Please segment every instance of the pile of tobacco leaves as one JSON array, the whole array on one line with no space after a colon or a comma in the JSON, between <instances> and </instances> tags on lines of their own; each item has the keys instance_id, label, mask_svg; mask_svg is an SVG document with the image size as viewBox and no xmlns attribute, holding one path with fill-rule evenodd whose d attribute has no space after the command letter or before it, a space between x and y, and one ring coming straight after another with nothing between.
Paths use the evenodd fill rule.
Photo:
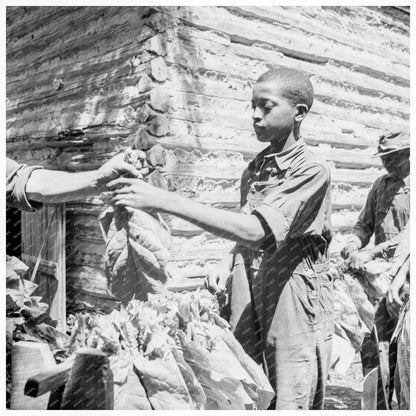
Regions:
<instances>
[{"instance_id":1,"label":"pile of tobacco leaves","mask_svg":"<svg viewBox=\"0 0 416 416\"><path fill-rule=\"evenodd\" d=\"M51 319L47 312L48 306L33 294L37 286L25 278L28 267L14 257L7 257L7 329L8 361L10 365L10 354L12 342L21 340L48 343L58 363L72 359L80 348L96 348L106 353L109 359L114 381L114 409L152 409L161 410L176 409L213 409L220 410L267 409L275 394L261 367L246 354L229 329L228 323L219 316L217 299L206 290L178 293L149 294L147 301L133 299L117 310L104 314L91 308L72 313L68 317L66 335L56 328L57 322ZM8 364L7 373L7 386L10 393L11 372Z\"/></svg>"}]
</instances>

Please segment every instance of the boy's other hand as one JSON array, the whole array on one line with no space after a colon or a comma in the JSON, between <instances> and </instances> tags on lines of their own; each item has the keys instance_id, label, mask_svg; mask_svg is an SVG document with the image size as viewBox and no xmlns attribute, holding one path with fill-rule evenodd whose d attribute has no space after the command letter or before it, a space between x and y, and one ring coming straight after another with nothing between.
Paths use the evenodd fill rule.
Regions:
<instances>
[{"instance_id":1,"label":"boy's other hand","mask_svg":"<svg viewBox=\"0 0 416 416\"><path fill-rule=\"evenodd\" d=\"M217 264L217 266L212 268L208 271L207 276L205 282L205 287L212 293L217 295L225 292L226 288L226 285L231 274L229 267L223 262L221 262Z\"/></svg>"},{"instance_id":2,"label":"boy's other hand","mask_svg":"<svg viewBox=\"0 0 416 416\"><path fill-rule=\"evenodd\" d=\"M157 188L139 179L119 178L108 183L106 187L113 191L113 194L111 199L111 203L118 206L128 207L138 209L161 209L163 204L162 199L163 195L168 193L160 188Z\"/></svg>"}]
</instances>

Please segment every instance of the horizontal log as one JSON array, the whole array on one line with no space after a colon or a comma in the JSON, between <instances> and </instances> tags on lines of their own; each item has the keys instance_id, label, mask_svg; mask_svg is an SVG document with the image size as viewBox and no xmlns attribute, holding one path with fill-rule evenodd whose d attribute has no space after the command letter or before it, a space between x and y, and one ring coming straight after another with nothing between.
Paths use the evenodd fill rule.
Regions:
<instances>
[{"instance_id":1,"label":"horizontal log","mask_svg":"<svg viewBox=\"0 0 416 416\"><path fill-rule=\"evenodd\" d=\"M205 151L221 149L225 151L232 150L242 152L247 148L254 152L260 151L264 145L258 143L251 126L248 130L237 128L231 128L223 126L219 129L217 124L193 122L189 120L170 118L171 135L160 139L160 143L171 148L176 144L180 143L182 148L200 148ZM341 148L360 148L375 147L382 130L377 128L369 128L360 124L332 118L327 116L310 114L305 120L302 130L302 135L307 143L312 145L325 144Z\"/></svg>"},{"instance_id":2,"label":"horizontal log","mask_svg":"<svg viewBox=\"0 0 416 416\"><path fill-rule=\"evenodd\" d=\"M363 51L370 49L380 57L385 53L382 40L388 36L397 46L397 50L392 51L396 59L406 64L409 50L409 39L406 25L397 25L398 31L392 31L390 26L399 23L399 19L395 20L389 19L388 23L373 25L374 20L380 21L381 14L364 7L337 7L330 10L320 7L293 8L289 7L270 7L247 6L243 7L226 7L231 12L250 19L261 21L266 21L272 24L296 29L304 32L306 38L311 35L323 38L327 43L335 40L338 44L358 48ZM366 36L369 28L373 29L374 36L371 40ZM349 30L352 25L355 30Z\"/></svg>"},{"instance_id":3,"label":"horizontal log","mask_svg":"<svg viewBox=\"0 0 416 416\"><path fill-rule=\"evenodd\" d=\"M343 71L335 69L322 69L309 64L299 68L298 62L285 61L277 53L273 60L272 51L264 51L259 48L246 47L244 51L238 53L246 53L247 57L242 58L238 56L227 55L228 68L222 68L227 71L223 74L218 67L209 69L218 73L216 78L209 78L210 73L204 67L204 72L200 70L200 76L197 80L185 71L177 69L173 64L170 71L170 80L162 87L167 91L177 89L184 92L199 92L205 95L225 98L229 98L247 102L251 100L251 91L247 86L247 82L255 83L257 76L251 73L245 81L241 79L242 74L230 74L229 68L244 65L250 55L252 60L262 58L266 66L272 64L274 60L277 65L299 70L303 69L306 73L311 75L311 80L314 87L315 94L318 100L331 99L335 98L339 106L355 106L364 110L383 111L390 113L396 113L409 114L409 96L403 97L398 96L398 87L394 88L389 84L385 83L391 88L391 94L378 90L379 84L368 78L359 85L354 85L350 78L341 75ZM408 89L402 88L404 94L408 95Z\"/></svg>"},{"instance_id":4,"label":"horizontal log","mask_svg":"<svg viewBox=\"0 0 416 416\"><path fill-rule=\"evenodd\" d=\"M169 112L170 117L213 124L220 124L228 127L251 130L251 113L248 108L248 104L229 99L223 99L216 97L208 97L204 95L191 93L182 93L176 90L171 99L172 105L177 106ZM73 115L69 114L62 119L61 110L55 106L55 113L47 112L48 119L42 120L34 117L40 110L44 115L46 109L41 107L35 107L30 117L34 120L34 125L28 122L27 115L21 116L8 114L8 135L23 135L31 132L30 130L40 130L42 125L48 126L51 131L66 128L84 128L88 126L83 123L98 124L105 117L109 123L128 123L130 118L135 116L133 112L131 116L128 107L113 110L108 115L104 112L93 115L89 113L77 104L71 109ZM378 112L364 111L358 108L346 110L338 107L328 97L328 104L317 100L313 107L311 116L331 116L341 120L353 122L374 128L385 129L407 124L406 115L395 113L390 114ZM133 96L128 103L137 106L137 99ZM69 110L68 103L64 103L67 112ZM219 107L222 114L217 114ZM115 100L124 99L119 96ZM23 127L18 126L25 122ZM106 99L110 104L110 99Z\"/></svg>"},{"instance_id":5,"label":"horizontal log","mask_svg":"<svg viewBox=\"0 0 416 416\"><path fill-rule=\"evenodd\" d=\"M320 82L317 93L324 96L329 90L332 96L339 97L340 102L353 100L355 105L364 106L375 106L376 109L379 105L385 111L397 111L408 112L408 101L402 104L401 104L395 99L386 98L386 93L384 92L383 94L385 98L381 100L378 98L380 94L380 90L375 87L373 95L378 95L374 98L361 94L361 99L353 99L359 95L353 93L351 89L354 89L354 86L349 86L349 89L344 89L340 88L336 93L327 88L322 89L322 87L328 84ZM88 67L75 71L72 69L74 65L68 65L68 70L65 70L65 76L67 88L71 91L78 85L81 87L82 80L85 80L89 73L94 74L93 78L94 82L91 86L100 83L100 79L104 80L109 69L109 64L113 68L119 66L124 67L124 63L121 59L127 60L122 54L123 57L118 60L120 61L108 62L107 61L106 66L101 65L102 70L95 61ZM46 96L50 96L50 72L45 72L46 92ZM116 71L112 70L112 74L111 81L118 77L124 77L128 74L123 70L118 76ZM321 68L316 68L315 74L318 74L321 81L325 71ZM270 61L265 59L265 54L270 54L270 51L257 52L269 65ZM9 110L14 107L13 99L9 96L8 107ZM247 48L247 54L252 55L256 50L256 48ZM17 87L22 84L18 84L11 90L15 96L19 91ZM367 79L365 85L365 91L368 91L368 88L371 83L371 79ZM33 100L34 95L32 90L27 96L27 100ZM19 97L19 102L21 106L25 99L20 92ZM334 72L333 70L329 72L331 78L327 79L333 80ZM43 95L39 95L40 91L37 89L36 94L37 100ZM202 84L194 80L191 84L194 86ZM37 83L42 76L42 75L37 74L36 81ZM224 64L229 66L231 57L229 57L227 63ZM295 62L295 67L299 70L299 64ZM86 90L87 85L82 85L83 91ZM279 57L278 59L279 64L284 64ZM27 85L33 88L33 81ZM252 73L250 73L249 78L254 80ZM222 88L222 91L232 91L232 90ZM399 89L396 86L395 93L396 95ZM238 62L235 63L238 67ZM362 85L361 90L364 89ZM343 95L347 95L344 98Z\"/></svg>"},{"instance_id":6,"label":"horizontal log","mask_svg":"<svg viewBox=\"0 0 416 416\"><path fill-rule=\"evenodd\" d=\"M102 31L103 22L106 21L111 25L113 23L116 28L117 26L113 22L116 18L116 16L112 15L114 16L104 16L104 18L101 18L99 22L100 24L95 26L99 26L98 28L94 28ZM315 20L318 18L318 19L323 15L329 13L321 9L314 17L313 19L309 19L310 24L305 28L305 26L302 26L303 30L307 29L309 26L313 25ZM290 13L290 14L293 21L292 25L296 27L296 19L302 18L301 14L302 13L292 13L294 12ZM117 14L122 16L123 18L124 16L124 21L129 18L132 13L126 13L126 10L120 10ZM285 8L267 8L268 12L266 13L273 13L274 10L280 11L280 15L282 14L281 11L285 11ZM94 12L93 11L87 14L91 16L90 20L95 20L97 16L94 16ZM97 9L99 13L104 14L103 9L105 13L105 8L94 8ZM320 36L322 36L322 31L323 29L321 25L319 25L320 31ZM390 35L388 36L392 36L392 33L386 28L385 31ZM383 43L381 42L377 43L376 41L374 45L379 45ZM41 25L35 26L39 28L45 28ZM94 34L98 37L101 33L96 33ZM380 31L380 26L377 27L378 31L379 33ZM366 22L366 25L362 25L366 27L368 26L368 22ZM405 41L406 37L407 36L403 36L402 37ZM66 22L66 24L70 23L72 20L68 21L70 22ZM356 47L356 43L354 41L354 47ZM50 33L50 28L46 27L49 31ZM123 15L123 12L127 14L128 15ZM51 20L52 24L56 19L55 20ZM301 11L303 12L302 14L305 14L305 11ZM58 26L62 27L62 23ZM380 35L382 40L383 36L381 35ZM395 36L399 38L401 37L397 36ZM326 27L329 25L325 25ZM50 39L48 39L49 41L50 43ZM349 18L351 18L350 15ZM276 24L273 25L276 26ZM298 27L297 30L299 30ZM339 32L339 30L336 31ZM50 38L53 39L53 37ZM100 26L101 23L101 28ZM351 32L350 35L351 37Z\"/></svg>"},{"instance_id":7,"label":"horizontal log","mask_svg":"<svg viewBox=\"0 0 416 416\"><path fill-rule=\"evenodd\" d=\"M379 114L383 113L385 118L388 113L389 117L388 123L401 123L408 118L408 103L405 103L398 108L394 109L391 100L384 99L385 103L382 108L374 107L374 102L366 100L364 96L355 100L357 102L351 102L351 98L357 96L348 91L346 97L336 98L341 95L332 87L318 92L315 105L312 110L313 113L331 115L331 109L336 112L332 114L341 119L346 117L339 117L340 110L347 109L351 111L345 112L348 120L356 121L380 128L379 123L383 121ZM98 94L94 97L89 98L99 102L101 107L105 108L106 102L113 107L121 104L137 106L139 102L137 99L139 90L131 95L130 91L136 87L127 87L112 96L104 99ZM198 109L204 102L209 102L209 100L204 99L205 95L204 89L210 88L209 83L205 86L199 82L200 92L188 87L188 91L182 92L179 89L171 98L172 104L185 106L188 102L198 102ZM212 92L207 92L209 97L212 95L219 100L212 99L214 105L219 105L226 100L232 100L231 107L228 108L235 113L234 118L241 113L243 113L247 110L247 106L250 96L249 92L236 96L239 101L244 101L242 97L247 95L247 102L240 108L238 108L238 102L234 102L234 98L229 98L217 97L212 94L218 94L224 87L220 88L215 87ZM13 100L9 100L8 107L8 126L13 126L19 119L18 111L21 113L25 107L22 104L21 96L19 99L19 109L15 108L13 115ZM81 98L73 93L74 87L67 92L63 93L69 97L73 94L74 98L72 100L74 103L72 110L78 111L82 114L89 110L83 107L76 108L76 102ZM41 109L38 100L37 106L31 105L35 113ZM67 101L65 104L67 110L72 106ZM198 113L191 118L199 121ZM245 117L245 124L250 121L250 117ZM85 94L86 91L79 86L77 88ZM194 94L201 94L196 101ZM92 117L85 114L86 120ZM355 119L348 118L355 114ZM375 102L381 104L383 100ZM72 126L74 128L86 126ZM108 76L103 73L103 77ZM139 99L143 101L144 97ZM329 108L328 103L332 105ZM365 115L360 114L365 112ZM320 83L317 85L324 85Z\"/></svg>"},{"instance_id":8,"label":"horizontal log","mask_svg":"<svg viewBox=\"0 0 416 416\"><path fill-rule=\"evenodd\" d=\"M207 97L203 95L192 93L182 93L178 91L172 91L172 102L176 106L170 109L168 115L172 117L196 122L220 125L227 127L243 129L247 130L251 129L252 119L252 111L248 102L243 102L227 99L222 99L215 97ZM354 122L375 128L391 129L395 127L406 126L408 121L404 116L379 112L363 111L357 108L351 108L347 111L334 105L316 100L311 110L310 114L328 116L336 119Z\"/></svg>"},{"instance_id":9,"label":"horizontal log","mask_svg":"<svg viewBox=\"0 0 416 416\"><path fill-rule=\"evenodd\" d=\"M130 44L131 48L135 46L133 40L142 41L155 34L155 30L149 31L149 27L145 25L145 19L141 19L145 8L135 8L131 9L123 7L84 7L79 9L79 15L77 19L82 29L76 30L73 25L74 17L64 14L60 20L46 19L45 25L32 24L25 26L26 34L13 44L8 44L8 69L13 57L18 63L17 59L30 53L33 58L30 67L51 64L59 65L51 59L59 57L65 58L68 54L74 56L76 52L79 59L91 54L91 43L95 46L94 51L97 56L103 50L107 50ZM13 68L21 71L24 62L19 62L21 67ZM64 41L66 53L62 54L62 45ZM86 36L86 27L90 22L91 26ZM47 46L49 54L45 55L44 51ZM62 40L62 33L66 33L66 38ZM8 34L12 39L14 32ZM31 32L38 27L38 32ZM131 31L130 37L125 34Z\"/></svg>"},{"instance_id":10,"label":"horizontal log","mask_svg":"<svg viewBox=\"0 0 416 416\"><path fill-rule=\"evenodd\" d=\"M323 82L323 86L330 85L341 87L347 87L352 92L356 91L363 95L363 100L370 100L380 97L390 98L394 102L403 100L408 103L409 95L409 87L393 85L390 80L384 80L364 74L357 73L346 67L329 63L324 66L298 60L283 55L266 44L259 43L254 45L234 44L224 44L221 37L213 35L204 38L204 33L188 27L183 27L179 33L168 34L169 38L167 49L166 59L171 65L190 66L195 67L202 76L204 72L217 73L217 79L227 81L235 77L236 84L232 87L238 87L238 81L248 80L252 82L256 80L258 76L272 65L277 66L283 66L303 71L312 76L312 80L317 78ZM198 86L200 81L194 78L192 86ZM201 51L196 57L192 51L196 48ZM348 94L348 90L344 91L340 90L340 94ZM178 62L180 57L186 61ZM170 76L173 80L172 70Z\"/></svg>"},{"instance_id":11,"label":"horizontal log","mask_svg":"<svg viewBox=\"0 0 416 416\"><path fill-rule=\"evenodd\" d=\"M166 174L168 180L172 177L178 178L179 177L188 178L188 180L193 178L197 180L204 179L220 179L227 178L227 180L233 180L237 181L240 179L242 171L238 172L232 168L219 168L215 169L202 167L196 168L190 165L176 165L174 169L162 169L162 172ZM382 172L375 169L358 170L348 169L336 169L332 174L332 181L336 183L345 183L357 185L367 185L372 184L375 180Z\"/></svg>"},{"instance_id":12,"label":"horizontal log","mask_svg":"<svg viewBox=\"0 0 416 416\"><path fill-rule=\"evenodd\" d=\"M206 167L211 167L215 169L219 167L233 166L240 171L244 170L248 164L248 161L254 158L258 152L258 150L250 152L250 147L245 145L245 150L243 154L223 151L215 151L203 152L200 147L192 151L188 151L181 148L170 149L168 155L167 168L171 170L176 166L184 164L193 165L196 169ZM377 149L369 149L365 152L363 151L338 149L323 145L318 146L310 146L310 151L315 154L320 156L325 160L334 164L336 168L341 167L352 169L382 168L380 158L374 158L373 155Z\"/></svg>"},{"instance_id":13,"label":"horizontal log","mask_svg":"<svg viewBox=\"0 0 416 416\"><path fill-rule=\"evenodd\" d=\"M354 70L362 72L372 72L376 75L381 76L387 72L395 78L396 82L400 84L409 80L409 72L408 67L391 61L387 56L378 56L370 51L360 51L344 45L340 48L333 42L325 45L316 38L310 37L306 44L304 34L296 30L265 22L261 26L261 34L269 44L280 49L283 53L288 54L292 51L301 52L307 55L312 55L317 59L337 61L344 65L354 66ZM184 21L189 25L206 30L215 30L230 38L234 42L243 43L251 45L259 42L258 35L258 22L250 21L221 8L202 7L198 8L184 8L177 9L165 8L166 12Z\"/></svg>"}]
</instances>

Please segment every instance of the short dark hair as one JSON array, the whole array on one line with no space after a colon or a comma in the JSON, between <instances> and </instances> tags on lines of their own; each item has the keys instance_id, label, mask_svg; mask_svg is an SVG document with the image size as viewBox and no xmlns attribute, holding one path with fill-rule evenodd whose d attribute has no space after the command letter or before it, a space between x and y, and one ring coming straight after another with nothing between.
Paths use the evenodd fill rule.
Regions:
<instances>
[{"instance_id":1,"label":"short dark hair","mask_svg":"<svg viewBox=\"0 0 416 416\"><path fill-rule=\"evenodd\" d=\"M289 100L293 105L302 104L307 105L309 111L312 107L314 96L314 92L313 87L308 76L302 72L292 69L282 67L271 69L264 73L257 79L256 83L265 82L275 82L279 81L283 83L280 85L282 96Z\"/></svg>"}]
</instances>

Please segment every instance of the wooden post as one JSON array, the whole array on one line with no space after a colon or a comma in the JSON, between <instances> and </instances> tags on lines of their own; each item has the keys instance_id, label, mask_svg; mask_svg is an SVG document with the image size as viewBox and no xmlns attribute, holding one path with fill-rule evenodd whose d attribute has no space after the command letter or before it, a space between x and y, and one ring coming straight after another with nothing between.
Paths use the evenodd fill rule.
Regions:
<instances>
[{"instance_id":1,"label":"wooden post","mask_svg":"<svg viewBox=\"0 0 416 416\"><path fill-rule=\"evenodd\" d=\"M62 401L61 409L86 410L104 410L113 409L114 401L113 375L110 367L108 358L106 354L100 350L89 348L85 348L80 350L77 354L66 384Z\"/></svg>"},{"instance_id":2,"label":"wooden post","mask_svg":"<svg viewBox=\"0 0 416 416\"><path fill-rule=\"evenodd\" d=\"M26 381L32 376L38 373L46 368L55 366L55 361L52 353L49 348L48 344L22 341L13 344L12 353L12 381L11 404L11 409L32 410L43 410L47 409L49 393L46 393L35 398L26 396L24 392Z\"/></svg>"}]
</instances>

